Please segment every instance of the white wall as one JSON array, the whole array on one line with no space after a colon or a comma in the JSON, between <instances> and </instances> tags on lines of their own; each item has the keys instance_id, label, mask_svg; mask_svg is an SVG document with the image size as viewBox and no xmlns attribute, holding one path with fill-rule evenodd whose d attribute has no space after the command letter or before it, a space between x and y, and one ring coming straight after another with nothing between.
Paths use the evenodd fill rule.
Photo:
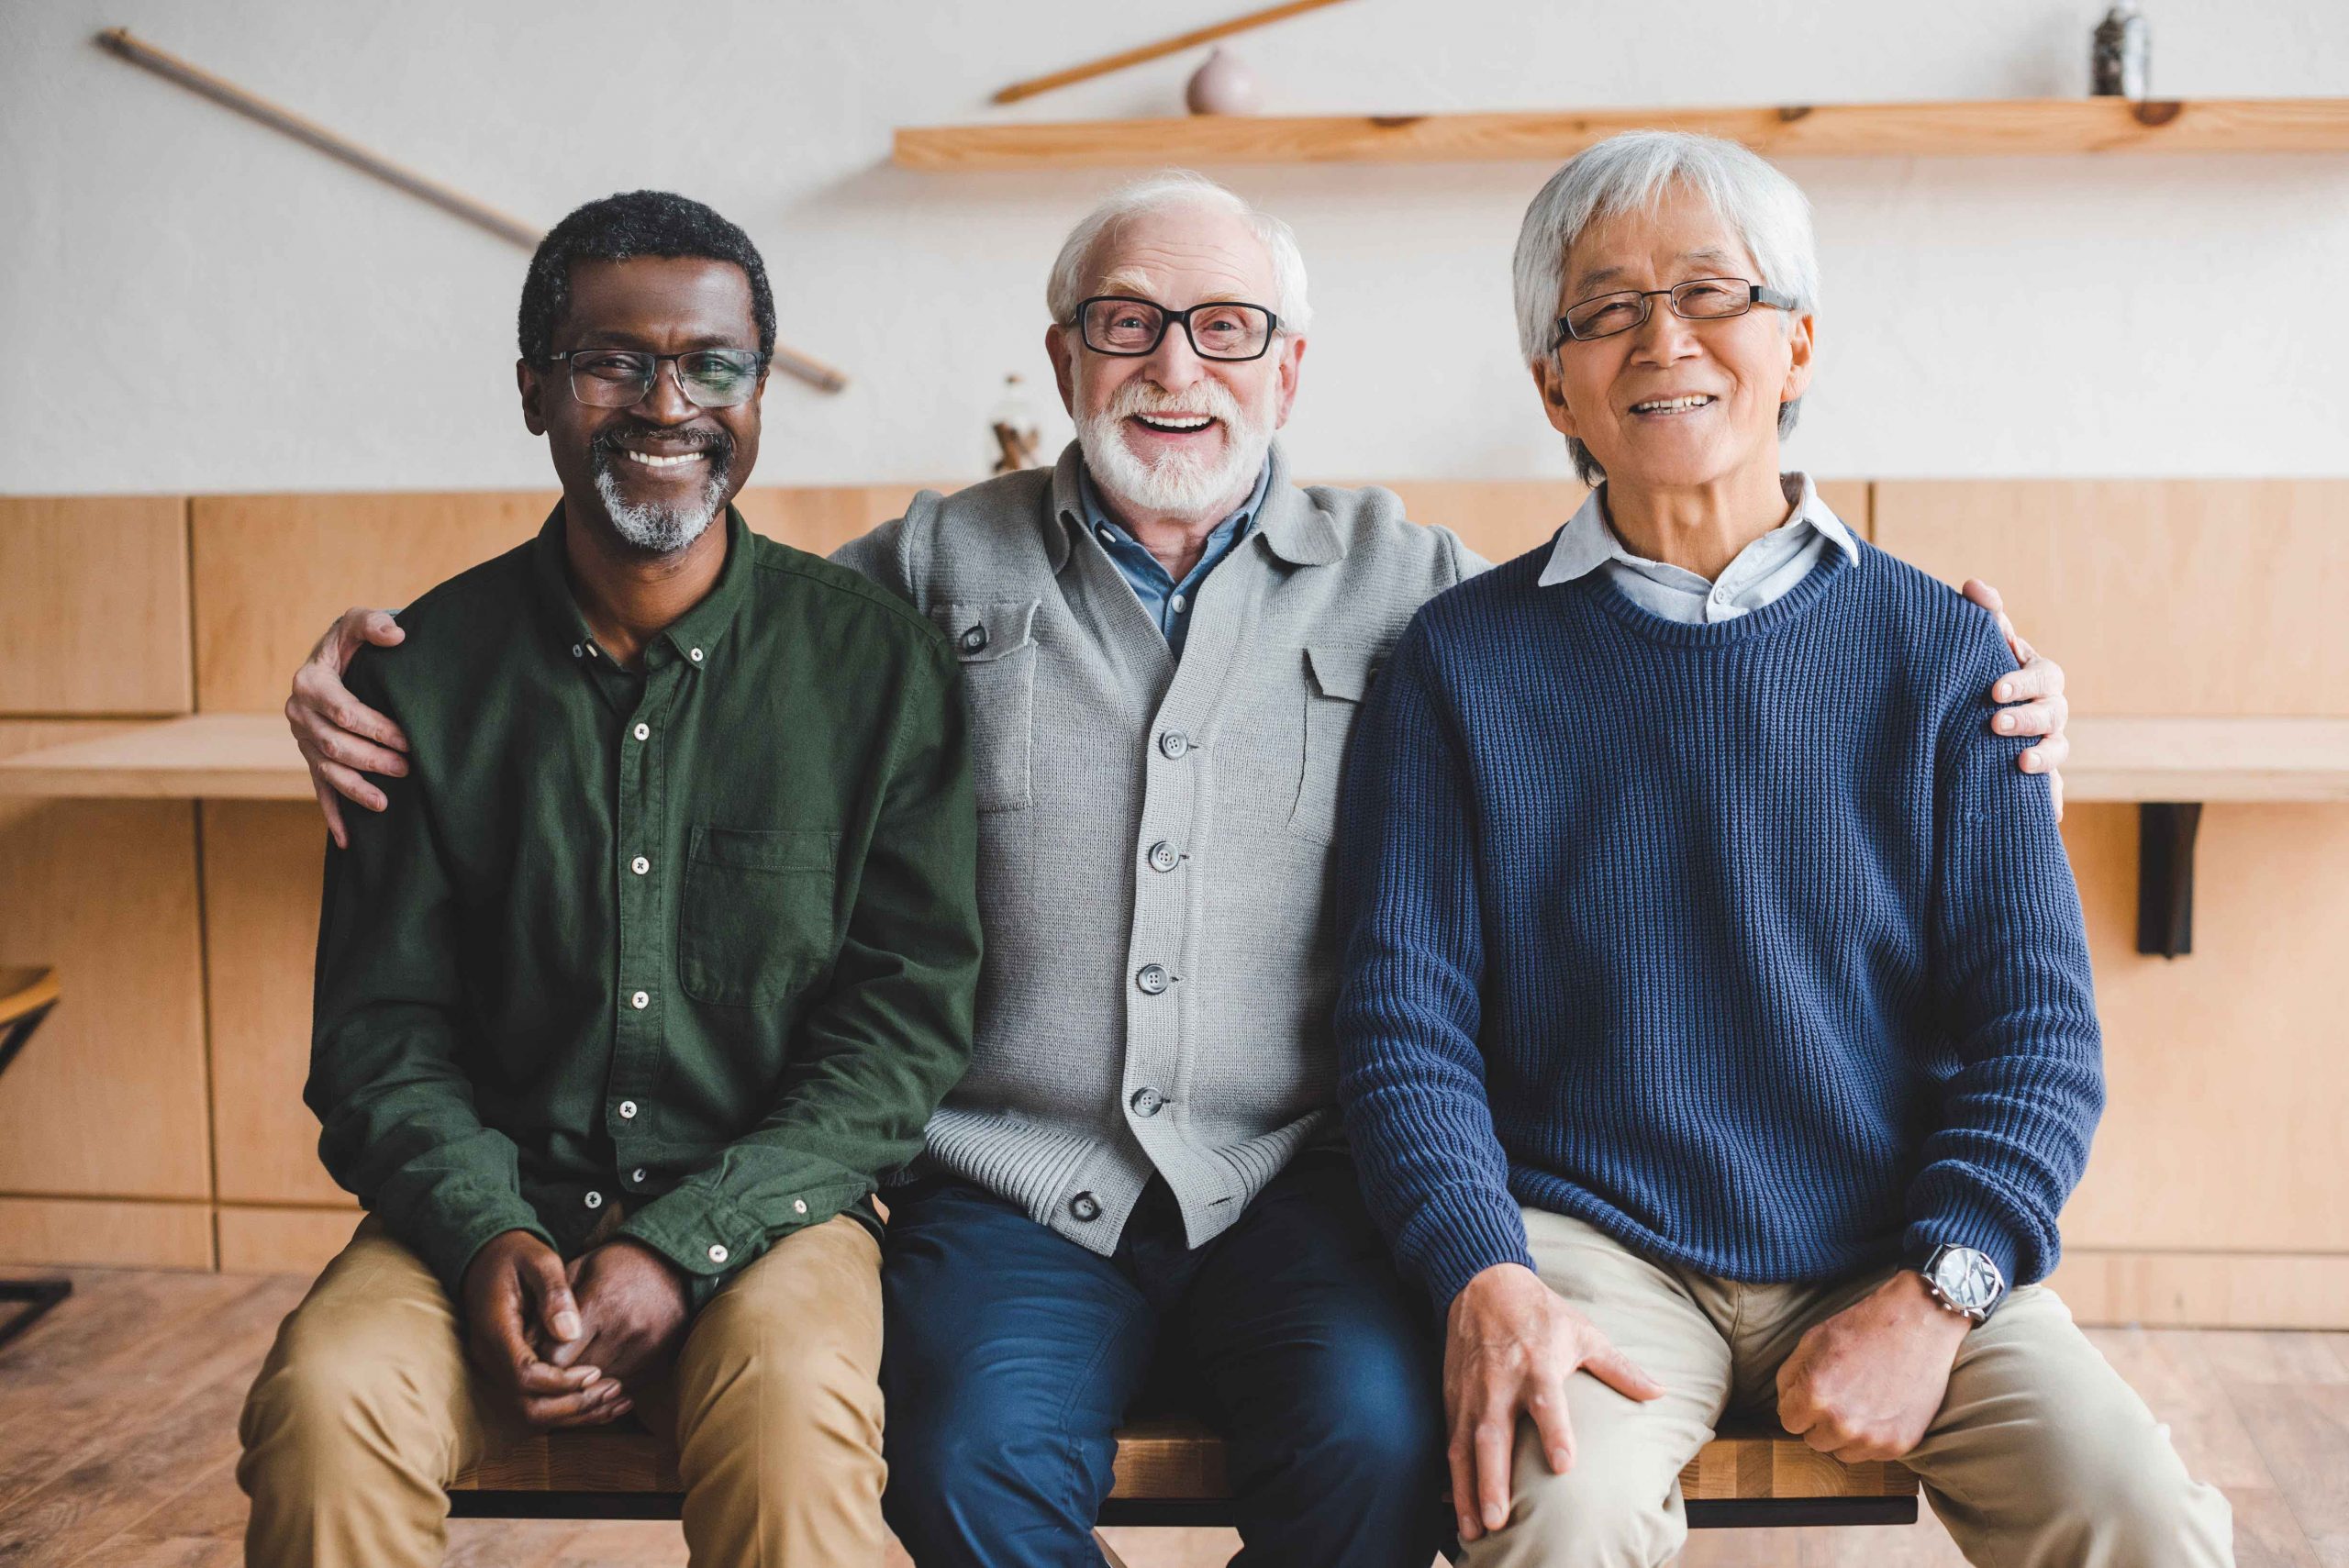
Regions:
<instances>
[{"instance_id":1,"label":"white wall","mask_svg":"<svg viewBox=\"0 0 2349 1568\"><path fill-rule=\"evenodd\" d=\"M540 224L610 190L663 184L704 198L747 228L769 257L787 339L852 373L852 390L829 398L779 377L768 396L762 483L853 482L974 473L984 415L1012 368L1044 391L1042 275L1064 227L1120 176L1108 171L927 177L886 164L895 124L1170 113L1194 55L998 110L985 100L1001 83L1247 8L1241 0L1177 0L1154 7L1009 0L983 5L876 0L651 6L605 0L347 5L273 0L0 0L0 492L535 486L549 471L516 412L510 364L522 252L99 51L91 35L115 23ZM1821 372L1789 461L1832 474L2349 474L2349 155L1793 161L1817 205L1825 277ZM1240 39L1279 111L1313 112L2032 96L2084 91L2087 36L2102 0L1358 0ZM1565 472L1513 352L1506 257L1543 166L1232 169L1229 180L1297 225L1312 270L1318 318L1289 447L1303 472L1336 476L1512 476ZM2152 0L2155 90L2169 95L2349 95L2349 6L2335 0Z\"/></svg>"}]
</instances>

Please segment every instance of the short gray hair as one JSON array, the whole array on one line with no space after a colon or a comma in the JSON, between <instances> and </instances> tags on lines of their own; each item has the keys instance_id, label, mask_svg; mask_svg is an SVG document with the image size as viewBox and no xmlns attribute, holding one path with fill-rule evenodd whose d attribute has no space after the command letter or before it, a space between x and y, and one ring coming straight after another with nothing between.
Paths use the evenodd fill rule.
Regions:
<instances>
[{"instance_id":1,"label":"short gray hair","mask_svg":"<svg viewBox=\"0 0 2349 1568\"><path fill-rule=\"evenodd\" d=\"M1819 270L1809 200L1791 179L1753 152L1733 141L1685 132L1643 130L1620 134L1577 153L1551 178L1526 210L1514 256L1514 299L1521 350L1529 363L1542 360L1554 347L1569 249L1595 221L1653 207L1675 185L1697 193L1737 233L1767 284L1794 296L1789 319L1816 310ZM1569 450L1579 475L1595 485L1605 471L1580 441L1569 439ZM1800 398L1781 405L1777 425L1782 439L1794 431Z\"/></svg>"},{"instance_id":2,"label":"short gray hair","mask_svg":"<svg viewBox=\"0 0 2349 1568\"><path fill-rule=\"evenodd\" d=\"M1122 223L1133 217L1185 207L1202 207L1240 217L1264 247L1273 266L1278 298L1273 305L1283 332L1302 336L1310 325L1305 265L1293 231L1286 222L1261 211L1226 187L1194 172L1170 168L1116 191L1078 222L1063 242L1048 279L1047 302L1054 323L1072 324L1086 282L1086 268L1100 240Z\"/></svg>"}]
</instances>

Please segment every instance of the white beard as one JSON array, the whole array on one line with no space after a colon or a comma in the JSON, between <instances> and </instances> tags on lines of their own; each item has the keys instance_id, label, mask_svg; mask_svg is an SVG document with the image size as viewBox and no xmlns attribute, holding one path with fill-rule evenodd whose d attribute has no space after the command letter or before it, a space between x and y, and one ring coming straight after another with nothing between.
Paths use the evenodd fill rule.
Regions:
<instances>
[{"instance_id":1,"label":"white beard","mask_svg":"<svg viewBox=\"0 0 2349 1568\"><path fill-rule=\"evenodd\" d=\"M723 503L723 474L714 470L695 502L670 507L635 505L624 500L610 460L597 462L595 475L597 491L614 528L625 542L649 555L664 556L681 551L699 538L718 516Z\"/></svg>"},{"instance_id":2,"label":"white beard","mask_svg":"<svg viewBox=\"0 0 2349 1568\"><path fill-rule=\"evenodd\" d=\"M1139 510L1158 514L1198 515L1249 489L1264 463L1273 432L1270 417L1242 407L1224 386L1209 380L1178 399L1140 380L1126 383L1108 408L1079 420L1078 442L1092 478L1105 492ZM1124 423L1130 416L1177 407L1209 414L1222 423L1224 438L1220 458L1200 458L1175 451L1147 463L1125 440Z\"/></svg>"}]
</instances>

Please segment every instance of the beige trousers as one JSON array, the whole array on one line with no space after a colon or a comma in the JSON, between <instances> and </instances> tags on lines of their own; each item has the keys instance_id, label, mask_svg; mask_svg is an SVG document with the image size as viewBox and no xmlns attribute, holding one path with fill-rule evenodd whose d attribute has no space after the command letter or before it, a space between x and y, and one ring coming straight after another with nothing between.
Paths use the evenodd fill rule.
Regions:
<instances>
[{"instance_id":1,"label":"beige trousers","mask_svg":"<svg viewBox=\"0 0 2349 1568\"><path fill-rule=\"evenodd\" d=\"M427 1568L440 1562L445 1541L445 1484L481 1455L525 1433L518 1413L474 1374L463 1353L458 1316L444 1289L416 1255L367 1219L284 1324L243 1409L239 1481L251 1500L246 1562L254 1568ZM685 1497L682 1518L692 1562L702 1568L878 1568L884 1558L879 1248L869 1230L845 1215L787 1237L729 1283L693 1320L671 1376L647 1388L637 1411L651 1422L673 1406Z\"/></svg>"},{"instance_id":2,"label":"beige trousers","mask_svg":"<svg viewBox=\"0 0 2349 1568\"><path fill-rule=\"evenodd\" d=\"M1578 1459L1568 1474L1553 1474L1527 1423L1515 1450L1510 1524L1464 1549L1462 1568L1657 1568L1676 1555L1687 1529L1676 1477L1727 1413L1776 1415L1776 1373L1808 1328L1859 1300L1888 1276L1887 1271L1828 1285L1750 1285L1649 1262L1581 1221L1530 1208L1523 1214L1540 1276L1668 1391L1654 1402L1635 1403L1580 1372L1567 1386ZM2054 1292L2024 1286L1964 1340L1941 1411L1906 1462L1919 1473L1926 1497L1968 1560L1986 1568L2157 1568L2232 1563L2230 1506L2215 1487L2192 1481L2146 1407L2079 1331Z\"/></svg>"}]
</instances>

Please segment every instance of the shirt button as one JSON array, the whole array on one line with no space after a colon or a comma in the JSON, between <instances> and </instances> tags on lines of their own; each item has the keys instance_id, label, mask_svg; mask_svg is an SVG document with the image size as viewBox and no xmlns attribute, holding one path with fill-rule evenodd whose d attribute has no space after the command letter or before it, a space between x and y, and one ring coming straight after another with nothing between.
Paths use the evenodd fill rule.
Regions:
<instances>
[{"instance_id":1,"label":"shirt button","mask_svg":"<svg viewBox=\"0 0 2349 1568\"><path fill-rule=\"evenodd\" d=\"M701 663L704 660L704 652L702 649L696 647L689 650L688 654L690 661L697 664Z\"/></svg>"},{"instance_id":2,"label":"shirt button","mask_svg":"<svg viewBox=\"0 0 2349 1568\"><path fill-rule=\"evenodd\" d=\"M1186 734L1179 730L1171 729L1160 735L1159 747L1163 754L1170 760L1178 760L1186 754L1192 744Z\"/></svg>"},{"instance_id":3,"label":"shirt button","mask_svg":"<svg viewBox=\"0 0 2349 1568\"><path fill-rule=\"evenodd\" d=\"M1113 544L1113 536L1108 528L1102 527L1097 530L1100 541L1106 546Z\"/></svg>"},{"instance_id":4,"label":"shirt button","mask_svg":"<svg viewBox=\"0 0 2349 1568\"><path fill-rule=\"evenodd\" d=\"M572 646L572 656L576 659L584 656L584 650L583 645L575 644Z\"/></svg>"},{"instance_id":5,"label":"shirt button","mask_svg":"<svg viewBox=\"0 0 2349 1568\"><path fill-rule=\"evenodd\" d=\"M1136 983L1138 986L1144 994L1154 995L1161 994L1167 989L1170 980L1169 973L1163 966L1154 963L1144 966L1137 973Z\"/></svg>"},{"instance_id":6,"label":"shirt button","mask_svg":"<svg viewBox=\"0 0 2349 1568\"><path fill-rule=\"evenodd\" d=\"M1136 1113L1146 1118L1155 1116L1163 1106L1166 1102L1162 1095L1152 1087L1144 1087L1134 1091L1130 1103Z\"/></svg>"},{"instance_id":7,"label":"shirt button","mask_svg":"<svg viewBox=\"0 0 2349 1568\"><path fill-rule=\"evenodd\" d=\"M634 727L633 735L640 741L648 740L651 733L649 726L640 722Z\"/></svg>"},{"instance_id":8,"label":"shirt button","mask_svg":"<svg viewBox=\"0 0 2349 1568\"><path fill-rule=\"evenodd\" d=\"M586 1193L584 1196L585 1207L592 1210L598 1208L602 1206L604 1199L600 1192L591 1190Z\"/></svg>"},{"instance_id":9,"label":"shirt button","mask_svg":"<svg viewBox=\"0 0 2349 1568\"><path fill-rule=\"evenodd\" d=\"M1090 1222L1097 1218L1101 1212L1101 1207L1096 1195L1088 1191L1077 1193L1071 1200L1069 1206L1070 1212L1078 1221Z\"/></svg>"},{"instance_id":10,"label":"shirt button","mask_svg":"<svg viewBox=\"0 0 2349 1568\"><path fill-rule=\"evenodd\" d=\"M959 646L964 653L975 653L985 650L988 642L988 635L984 625L974 625L963 632L959 639Z\"/></svg>"},{"instance_id":11,"label":"shirt button","mask_svg":"<svg viewBox=\"0 0 2349 1568\"><path fill-rule=\"evenodd\" d=\"M634 993L630 999L633 1007L638 1010L642 1010L648 1007L650 999L648 993L640 990Z\"/></svg>"},{"instance_id":12,"label":"shirt button","mask_svg":"<svg viewBox=\"0 0 2349 1568\"><path fill-rule=\"evenodd\" d=\"M807 1213L807 1206L804 1199L795 1199L793 1208L796 1214L803 1216Z\"/></svg>"},{"instance_id":13,"label":"shirt button","mask_svg":"<svg viewBox=\"0 0 2349 1568\"><path fill-rule=\"evenodd\" d=\"M636 1117L638 1109L636 1103L631 1100L623 1100L618 1107L619 1116L625 1119L632 1119Z\"/></svg>"},{"instance_id":14,"label":"shirt button","mask_svg":"<svg viewBox=\"0 0 2349 1568\"><path fill-rule=\"evenodd\" d=\"M1179 863L1182 857L1170 842L1162 840L1152 844L1148 851L1148 863L1155 872L1167 873L1174 869Z\"/></svg>"},{"instance_id":15,"label":"shirt button","mask_svg":"<svg viewBox=\"0 0 2349 1568\"><path fill-rule=\"evenodd\" d=\"M1177 593L1172 596L1171 603L1172 608L1176 612L1181 614L1186 608L1186 602L1184 595Z\"/></svg>"},{"instance_id":16,"label":"shirt button","mask_svg":"<svg viewBox=\"0 0 2349 1568\"><path fill-rule=\"evenodd\" d=\"M636 874L642 875L648 873L650 869L650 862L647 857L638 856L631 862L631 868Z\"/></svg>"},{"instance_id":17,"label":"shirt button","mask_svg":"<svg viewBox=\"0 0 2349 1568\"><path fill-rule=\"evenodd\" d=\"M712 1244L707 1250L707 1255L712 1262L722 1264L727 1261L729 1255L728 1249L721 1244Z\"/></svg>"},{"instance_id":18,"label":"shirt button","mask_svg":"<svg viewBox=\"0 0 2349 1568\"><path fill-rule=\"evenodd\" d=\"M637 1168L631 1173L630 1179L633 1184L641 1184L647 1180L648 1173L645 1168Z\"/></svg>"}]
</instances>

